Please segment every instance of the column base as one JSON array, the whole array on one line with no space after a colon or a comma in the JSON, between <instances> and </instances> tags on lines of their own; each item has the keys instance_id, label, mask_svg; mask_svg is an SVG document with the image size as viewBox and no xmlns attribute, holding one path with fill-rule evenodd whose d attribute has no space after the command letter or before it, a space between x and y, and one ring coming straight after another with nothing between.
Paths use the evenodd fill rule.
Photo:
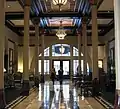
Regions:
<instances>
[{"instance_id":1,"label":"column base","mask_svg":"<svg viewBox=\"0 0 120 109\"><path fill-rule=\"evenodd\" d=\"M119 96L117 89L115 95L115 96L114 109L120 109L120 94Z\"/></svg>"},{"instance_id":2,"label":"column base","mask_svg":"<svg viewBox=\"0 0 120 109\"><path fill-rule=\"evenodd\" d=\"M41 74L40 79L40 83L44 83L45 81L44 76L45 75Z\"/></svg>"},{"instance_id":3,"label":"column base","mask_svg":"<svg viewBox=\"0 0 120 109\"><path fill-rule=\"evenodd\" d=\"M5 98L5 96L4 89L0 89L0 109L4 109L6 105Z\"/></svg>"},{"instance_id":4,"label":"column base","mask_svg":"<svg viewBox=\"0 0 120 109\"><path fill-rule=\"evenodd\" d=\"M93 85L92 94L93 97L101 95L99 93L100 89L99 84L99 82L97 78L93 79L95 80L92 80L92 87Z\"/></svg>"},{"instance_id":5,"label":"column base","mask_svg":"<svg viewBox=\"0 0 120 109\"><path fill-rule=\"evenodd\" d=\"M39 88L39 77L37 76L35 76L34 81L36 87Z\"/></svg>"},{"instance_id":6,"label":"column base","mask_svg":"<svg viewBox=\"0 0 120 109\"><path fill-rule=\"evenodd\" d=\"M21 95L24 96L29 96L29 92L30 88L29 84L29 80L23 80L22 90Z\"/></svg>"}]
</instances>

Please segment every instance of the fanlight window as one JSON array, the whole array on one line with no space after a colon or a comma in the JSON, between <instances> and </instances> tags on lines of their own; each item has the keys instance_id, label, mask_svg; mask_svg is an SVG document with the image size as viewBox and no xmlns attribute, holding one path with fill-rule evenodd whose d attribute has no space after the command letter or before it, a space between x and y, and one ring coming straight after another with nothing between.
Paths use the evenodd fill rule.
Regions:
<instances>
[{"instance_id":1,"label":"fanlight window","mask_svg":"<svg viewBox=\"0 0 120 109\"><path fill-rule=\"evenodd\" d=\"M73 47L73 56L78 56L79 54L78 49L75 47ZM82 52L81 55L82 56L83 56Z\"/></svg>"},{"instance_id":2,"label":"fanlight window","mask_svg":"<svg viewBox=\"0 0 120 109\"><path fill-rule=\"evenodd\" d=\"M44 56L49 56L50 54L50 47L49 47L45 49L44 50ZM42 56L42 54L41 54L38 56Z\"/></svg>"},{"instance_id":3,"label":"fanlight window","mask_svg":"<svg viewBox=\"0 0 120 109\"><path fill-rule=\"evenodd\" d=\"M64 44L54 44L56 45L52 45L52 56L70 56L70 45Z\"/></svg>"}]
</instances>

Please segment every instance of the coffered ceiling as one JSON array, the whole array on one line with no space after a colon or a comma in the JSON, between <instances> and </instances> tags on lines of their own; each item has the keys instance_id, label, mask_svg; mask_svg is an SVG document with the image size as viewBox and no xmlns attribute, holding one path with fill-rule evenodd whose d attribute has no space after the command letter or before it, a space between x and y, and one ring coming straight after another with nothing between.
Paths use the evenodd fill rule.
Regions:
<instances>
[{"instance_id":1,"label":"coffered ceiling","mask_svg":"<svg viewBox=\"0 0 120 109\"><path fill-rule=\"evenodd\" d=\"M81 28L81 21L84 15L85 16L86 16L88 20L87 25L87 31L88 35L91 35L91 23L92 25L91 18L91 6L89 0L68 0L65 6L62 6L60 10L59 11L59 7L54 5L52 1L53 0L33 0L31 1L30 16L30 35L33 36L35 35L35 30L33 22L32 22L37 16L40 20L40 29L44 29L46 33L46 35L55 35L56 31L59 27L60 25L60 21L62 21L62 24L68 35L74 35L76 34L76 30ZM13 30L15 32L21 36L23 36L24 32L24 12L23 8L24 4L24 0L6 0L5 10L6 14L6 26L7 26ZM98 5L98 16L97 14L98 22L98 30L99 36L103 36L108 32L114 27L114 20L113 22L114 15L113 4L113 0L98 0L97 7Z\"/></svg>"}]
</instances>

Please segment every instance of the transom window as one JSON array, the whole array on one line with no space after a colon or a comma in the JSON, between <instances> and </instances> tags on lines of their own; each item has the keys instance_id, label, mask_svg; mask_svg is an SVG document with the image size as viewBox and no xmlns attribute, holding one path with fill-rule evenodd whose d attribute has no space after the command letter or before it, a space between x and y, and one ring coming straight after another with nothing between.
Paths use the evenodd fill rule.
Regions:
<instances>
[{"instance_id":1,"label":"transom window","mask_svg":"<svg viewBox=\"0 0 120 109\"><path fill-rule=\"evenodd\" d=\"M79 54L78 49L75 47L73 47L73 56L78 56ZM83 56L82 52L81 55L82 56Z\"/></svg>"},{"instance_id":2,"label":"transom window","mask_svg":"<svg viewBox=\"0 0 120 109\"><path fill-rule=\"evenodd\" d=\"M70 45L66 44L54 44L56 45L52 45L52 56L70 56Z\"/></svg>"},{"instance_id":3,"label":"transom window","mask_svg":"<svg viewBox=\"0 0 120 109\"><path fill-rule=\"evenodd\" d=\"M49 74L49 69L50 65L49 67L50 63L49 65L49 60L44 60L44 74ZM39 72L41 75L41 60L39 60Z\"/></svg>"},{"instance_id":4,"label":"transom window","mask_svg":"<svg viewBox=\"0 0 120 109\"><path fill-rule=\"evenodd\" d=\"M70 50L70 45L66 44L56 44L51 46L53 47L51 48L52 52L52 57L59 56L71 56L70 53L71 55ZM50 60L48 59L46 60L45 58L44 63L44 74L50 74ZM79 61L77 60L73 60L73 75L76 75L78 71L79 63ZM45 57L49 57L50 55L50 47L47 47L44 51L44 55ZM75 47L71 48L73 49L73 56L71 57L79 56L79 53L77 48ZM41 60L39 60L39 72L41 75ZM69 63L64 63L64 67L66 67L64 69L66 72L65 71L66 75L68 71L65 70L67 70L66 65L67 64ZM83 60L81 60L81 69L83 73ZM59 66L60 65L56 66L55 66L57 71L60 69ZM89 66L87 62L87 72L89 72ZM100 65L99 66L101 67L101 62L99 62ZM82 56L83 56L82 52L81 55ZM41 56L41 55L42 54L38 55Z\"/></svg>"}]
</instances>

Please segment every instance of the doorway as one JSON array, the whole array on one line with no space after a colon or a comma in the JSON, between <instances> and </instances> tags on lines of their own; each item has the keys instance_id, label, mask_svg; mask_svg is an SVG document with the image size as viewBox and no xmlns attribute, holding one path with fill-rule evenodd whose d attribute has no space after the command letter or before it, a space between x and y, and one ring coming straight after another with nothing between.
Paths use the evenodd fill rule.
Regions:
<instances>
[{"instance_id":1,"label":"doorway","mask_svg":"<svg viewBox=\"0 0 120 109\"><path fill-rule=\"evenodd\" d=\"M69 79L70 77L70 60L53 60L53 67L54 67L56 72L56 76L58 76L58 71L61 67L63 70L63 78L65 79Z\"/></svg>"}]
</instances>

